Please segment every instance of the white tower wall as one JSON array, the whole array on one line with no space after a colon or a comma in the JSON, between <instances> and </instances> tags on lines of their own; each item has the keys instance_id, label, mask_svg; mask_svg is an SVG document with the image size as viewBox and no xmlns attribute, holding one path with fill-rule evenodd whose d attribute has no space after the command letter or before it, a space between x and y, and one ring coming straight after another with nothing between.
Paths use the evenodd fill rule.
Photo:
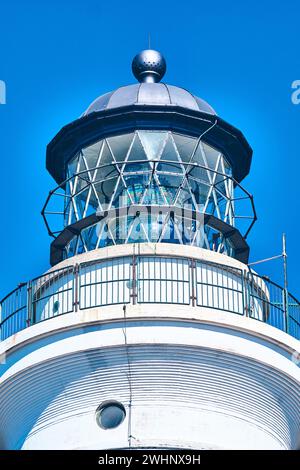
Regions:
<instances>
[{"instance_id":1,"label":"white tower wall","mask_svg":"<svg viewBox=\"0 0 300 470\"><path fill-rule=\"evenodd\" d=\"M4 372L0 380L0 446L7 449L100 449L136 447L238 449L291 449L296 447L300 425L300 370L293 358L299 349L299 341L266 323L250 318L241 310L240 285L232 272L227 276L228 268L246 270L246 266L231 258L196 248L160 244L146 245L114 247L98 250L65 261L55 268L66 268L72 264L104 259L104 264L87 265L80 277L81 296L76 311L62 315L37 323L2 342L0 352L7 359L1 367ZM107 400L117 400L125 406L126 419L115 429L101 429L96 422L96 408ZM187 258L214 263L205 271L206 282L197 287L203 291L192 305ZM143 303L133 304L129 293L132 286L130 256L144 256L143 277ZM57 299L61 309L64 305L62 298L72 295L65 288L71 281L59 280L54 273L50 300L41 301L40 312L46 318ZM148 259L154 253L161 258L159 277L165 281L157 282L156 265ZM181 258L176 270L167 257ZM103 304L121 300L115 305L89 306L102 300ZM52 295L55 283L65 294ZM220 298L218 308L210 306L216 296ZM37 287L47 294L42 278Z\"/></svg>"}]
</instances>

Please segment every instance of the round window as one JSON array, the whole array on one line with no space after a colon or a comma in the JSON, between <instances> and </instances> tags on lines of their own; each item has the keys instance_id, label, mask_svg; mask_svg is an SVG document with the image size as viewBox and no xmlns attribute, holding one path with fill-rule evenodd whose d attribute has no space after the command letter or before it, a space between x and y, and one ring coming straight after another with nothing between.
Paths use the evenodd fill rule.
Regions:
<instances>
[{"instance_id":1,"label":"round window","mask_svg":"<svg viewBox=\"0 0 300 470\"><path fill-rule=\"evenodd\" d=\"M124 406L120 402L114 401L106 401L99 406L96 411L96 420L99 426L104 429L112 429L118 427L124 420L126 416L126 412Z\"/></svg>"}]
</instances>

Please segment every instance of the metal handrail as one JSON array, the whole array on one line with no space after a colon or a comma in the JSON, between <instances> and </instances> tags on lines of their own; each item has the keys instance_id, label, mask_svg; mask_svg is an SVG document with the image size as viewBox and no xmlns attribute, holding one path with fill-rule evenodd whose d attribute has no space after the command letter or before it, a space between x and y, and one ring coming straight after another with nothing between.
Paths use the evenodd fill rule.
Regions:
<instances>
[{"instance_id":1,"label":"metal handrail","mask_svg":"<svg viewBox=\"0 0 300 470\"><path fill-rule=\"evenodd\" d=\"M89 289L101 290L112 282L128 283L129 295L127 300L123 298L113 299L112 303L137 302L133 290L144 282L160 281L160 285L166 282L174 282L174 286L179 292L182 287L183 283L188 284L189 291L196 293L196 299L190 300L190 305L215 308L250 317L263 321L284 331L300 340L300 303L292 294L288 293L288 313L284 309L285 305L283 301L284 289L278 284L265 277L247 270L243 271L232 266L180 256L129 255L111 259L111 267L114 260L122 260L123 271L126 262L129 263L130 283L128 277L120 277L111 280L103 279L98 279L83 281L83 277L98 271L109 259L99 259L51 271L28 282L21 284L3 298L0 302L0 339L5 339L26 327L44 320L41 315L36 315L36 310L45 308L44 302L52 301L54 307L58 297L68 304L64 311L58 313L53 310L52 314L48 318L90 307L86 302L86 296ZM185 264L189 274L188 281L174 277L158 277L136 273L136 266L141 266L141 260L147 260L152 258L161 263L163 259L168 259L170 263L181 261ZM199 301L197 291L197 286L201 286L201 291L205 288L206 299L209 291L213 299L213 305L202 305L203 297ZM224 293L227 301L233 303L234 296L241 295L237 308L224 308ZM224 285L218 281L214 282L206 276L214 272L220 274L227 280ZM199 281L196 274L199 266L207 272L203 279ZM262 309L262 318L257 318L253 313L253 307ZM172 297L171 302L154 300L153 302L170 303L176 304L181 302L173 302ZM286 321L286 313L293 322L292 329L289 325L290 321ZM58 283L62 280L70 283L70 286ZM138 303L148 303L141 296ZM3 307L6 311L11 307L12 312L7 311L2 317ZM108 304L99 302L96 306L103 306ZM240 282L239 287L234 286L233 282ZM53 290L47 293L48 286ZM223 298L220 302L219 296ZM241 300L243 305L241 310Z\"/></svg>"},{"instance_id":2,"label":"metal handrail","mask_svg":"<svg viewBox=\"0 0 300 470\"><path fill-rule=\"evenodd\" d=\"M122 161L112 161L112 162L96 166L87 170L83 170L72 175L66 179L60 184L50 191L43 206L41 213L49 235L55 238L63 230L53 231L50 227L50 225L47 219L47 215L64 215L64 212L59 211L51 212L47 211L48 204L53 196L67 197L72 198L81 192L86 190L90 186L94 184L98 184L107 180L108 178L96 180L84 178L83 175L95 172L100 169L108 167L115 167L120 175L119 166L132 162ZM236 197L229 198L228 196L222 195L225 199L229 199L232 202L244 199L250 199L251 209L253 213L251 216L233 216L236 218L243 218L252 219L244 235L245 240L257 219L256 209L255 208L253 195L246 190L236 179L229 175L213 169L205 165L202 165L195 162L183 162L179 163L163 159L150 159L146 162L155 164L164 163L175 167L179 165L189 168L199 168L203 170L209 171L214 174L224 177L224 180L232 180L234 187L238 187L246 196L235 198ZM70 195L57 193L58 190L64 189L68 182L76 178L77 176L87 183L85 187L81 189L75 194ZM135 160L133 164L141 164L145 163L145 160ZM163 171L162 173L174 176L176 172ZM146 172L142 170L136 172L136 174L142 174ZM202 183L211 186L211 185L203 181ZM212 186L216 186L221 182L218 182ZM185 178L188 173L186 169Z\"/></svg>"}]
</instances>

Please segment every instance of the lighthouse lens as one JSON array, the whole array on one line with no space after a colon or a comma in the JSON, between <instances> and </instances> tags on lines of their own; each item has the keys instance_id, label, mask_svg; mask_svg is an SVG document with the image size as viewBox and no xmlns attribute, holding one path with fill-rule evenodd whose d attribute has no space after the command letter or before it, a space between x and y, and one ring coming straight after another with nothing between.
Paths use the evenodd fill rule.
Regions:
<instances>
[{"instance_id":1,"label":"lighthouse lens","mask_svg":"<svg viewBox=\"0 0 300 470\"><path fill-rule=\"evenodd\" d=\"M117 402L105 402L99 407L96 413L96 419L99 426L104 429L111 429L115 428L121 424L125 418L126 414L125 408L121 403Z\"/></svg>"}]
</instances>

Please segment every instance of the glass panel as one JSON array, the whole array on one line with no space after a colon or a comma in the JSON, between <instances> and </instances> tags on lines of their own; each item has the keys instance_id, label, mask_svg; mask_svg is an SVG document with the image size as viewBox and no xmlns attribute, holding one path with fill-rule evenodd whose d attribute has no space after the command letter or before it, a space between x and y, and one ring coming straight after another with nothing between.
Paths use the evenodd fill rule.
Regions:
<instances>
[{"instance_id":1,"label":"glass panel","mask_svg":"<svg viewBox=\"0 0 300 470\"><path fill-rule=\"evenodd\" d=\"M97 226L96 230L98 234L99 239L98 244L98 248L100 248L114 244L110 237L108 233L108 227L106 223L100 222Z\"/></svg>"},{"instance_id":2,"label":"glass panel","mask_svg":"<svg viewBox=\"0 0 300 470\"><path fill-rule=\"evenodd\" d=\"M178 229L177 231L172 217L169 217L169 219L163 231L162 237L160 241L163 242L179 244L181 243L179 236Z\"/></svg>"},{"instance_id":3,"label":"glass panel","mask_svg":"<svg viewBox=\"0 0 300 470\"><path fill-rule=\"evenodd\" d=\"M149 240L153 242L157 242L160 238L164 225L165 219L166 221L167 214L158 214L150 217L149 215L147 223L145 220L145 224L148 223L148 232Z\"/></svg>"},{"instance_id":4,"label":"glass panel","mask_svg":"<svg viewBox=\"0 0 300 470\"><path fill-rule=\"evenodd\" d=\"M90 181L90 175L88 171L87 172L87 167L82 155L81 155L79 160L78 171L79 175L74 179L76 186L74 186L74 194L76 194L77 193L88 185Z\"/></svg>"},{"instance_id":5,"label":"glass panel","mask_svg":"<svg viewBox=\"0 0 300 470\"><path fill-rule=\"evenodd\" d=\"M215 215L216 210L216 206L214 201L212 197L211 196L206 206L206 211L204 211L210 214Z\"/></svg>"},{"instance_id":6,"label":"glass panel","mask_svg":"<svg viewBox=\"0 0 300 470\"><path fill-rule=\"evenodd\" d=\"M223 155L222 159L224 164L225 173L229 175L230 176L232 176L232 169L230 165L227 161Z\"/></svg>"},{"instance_id":7,"label":"glass panel","mask_svg":"<svg viewBox=\"0 0 300 470\"><path fill-rule=\"evenodd\" d=\"M138 133L147 156L149 160L158 159L160 155L164 142L169 133L165 132L140 131L139 131Z\"/></svg>"},{"instance_id":8,"label":"glass panel","mask_svg":"<svg viewBox=\"0 0 300 470\"><path fill-rule=\"evenodd\" d=\"M115 189L112 206L113 207L117 208L118 207L124 207L129 206L133 203L132 202L125 186L121 178L120 177L119 183Z\"/></svg>"},{"instance_id":9,"label":"glass panel","mask_svg":"<svg viewBox=\"0 0 300 470\"><path fill-rule=\"evenodd\" d=\"M142 197L144 193L145 189L145 187L149 184L150 176L151 178L151 173L144 173L146 174L128 176L124 175L124 179L127 186L127 191L130 195L134 204L138 204L141 203Z\"/></svg>"},{"instance_id":10,"label":"glass panel","mask_svg":"<svg viewBox=\"0 0 300 470\"><path fill-rule=\"evenodd\" d=\"M151 165L150 163L145 161L146 162L134 163L126 163L123 167L123 174L128 174L126 175L137 173L141 174L144 172L148 172L152 171Z\"/></svg>"},{"instance_id":11,"label":"glass panel","mask_svg":"<svg viewBox=\"0 0 300 470\"><path fill-rule=\"evenodd\" d=\"M210 186L206 184L200 183L189 177L188 182L191 192L193 195L197 204L201 206L206 204L207 198L210 190Z\"/></svg>"},{"instance_id":12,"label":"glass panel","mask_svg":"<svg viewBox=\"0 0 300 470\"><path fill-rule=\"evenodd\" d=\"M173 204L179 187L180 187L183 181L183 177L169 175L165 175L161 174L158 177L161 187L161 189L165 197L168 204Z\"/></svg>"},{"instance_id":13,"label":"glass panel","mask_svg":"<svg viewBox=\"0 0 300 470\"><path fill-rule=\"evenodd\" d=\"M193 157L192 162L197 163L202 166L207 167L207 165L204 156L205 156L204 151L201 146L201 142L198 144Z\"/></svg>"},{"instance_id":14,"label":"glass panel","mask_svg":"<svg viewBox=\"0 0 300 470\"><path fill-rule=\"evenodd\" d=\"M114 156L115 161L119 161L121 162L125 161L130 145L135 134L131 133L129 134L125 134L108 138L107 141L109 145Z\"/></svg>"},{"instance_id":15,"label":"glass panel","mask_svg":"<svg viewBox=\"0 0 300 470\"><path fill-rule=\"evenodd\" d=\"M67 248L67 256L70 257L74 256L76 253L76 249L77 237L76 237L72 239Z\"/></svg>"},{"instance_id":16,"label":"glass panel","mask_svg":"<svg viewBox=\"0 0 300 470\"><path fill-rule=\"evenodd\" d=\"M212 169L215 169L217 160L220 154L220 152L212 147L203 142L201 142L202 147L205 154L208 166ZM227 174L231 176L231 167L222 154L222 159L224 163L224 167ZM222 172L224 171L222 170L218 170Z\"/></svg>"},{"instance_id":17,"label":"glass panel","mask_svg":"<svg viewBox=\"0 0 300 470\"><path fill-rule=\"evenodd\" d=\"M165 160L166 162L170 161L171 162L175 162L174 164L162 163L158 163L157 167L157 171L165 171L170 172L183 173L183 169L181 165L175 163L179 163L177 152L175 148L171 137L169 137L166 143L162 153L161 156L161 160Z\"/></svg>"},{"instance_id":18,"label":"glass panel","mask_svg":"<svg viewBox=\"0 0 300 470\"><path fill-rule=\"evenodd\" d=\"M102 148L103 141L102 140L82 150L82 152L86 160L88 168L91 169L96 167L99 157L101 148ZM94 172L92 172L92 177Z\"/></svg>"},{"instance_id":19,"label":"glass panel","mask_svg":"<svg viewBox=\"0 0 300 470\"><path fill-rule=\"evenodd\" d=\"M128 239L128 243L136 243L147 242L149 241L145 231L145 228L141 222L140 218L138 217L136 218L135 218L130 228L129 227L129 232L130 234Z\"/></svg>"},{"instance_id":20,"label":"glass panel","mask_svg":"<svg viewBox=\"0 0 300 470\"><path fill-rule=\"evenodd\" d=\"M209 170L207 170L203 168L195 166L189 166L188 170L188 174L198 180L205 183L210 184L211 182L211 178L213 177L213 173L210 173Z\"/></svg>"},{"instance_id":21,"label":"glass panel","mask_svg":"<svg viewBox=\"0 0 300 470\"><path fill-rule=\"evenodd\" d=\"M88 250L92 250L96 248L97 242L98 237L96 231L96 225L94 225L85 229L81 232L84 242L88 249Z\"/></svg>"},{"instance_id":22,"label":"glass panel","mask_svg":"<svg viewBox=\"0 0 300 470\"><path fill-rule=\"evenodd\" d=\"M123 217L121 218L116 220L116 232L114 235L115 240L116 244L124 244L126 241L128 234L128 229L129 221L133 218L129 217Z\"/></svg>"},{"instance_id":23,"label":"glass panel","mask_svg":"<svg viewBox=\"0 0 300 470\"><path fill-rule=\"evenodd\" d=\"M92 185L90 192L89 200L88 202L88 206L86 210L86 216L90 215L96 212L98 209L101 210L101 207L99 207L99 202L97 197L95 193L94 187Z\"/></svg>"},{"instance_id":24,"label":"glass panel","mask_svg":"<svg viewBox=\"0 0 300 470\"><path fill-rule=\"evenodd\" d=\"M68 175L69 177L73 175L78 172L77 171L78 163L80 155L80 151L68 164Z\"/></svg>"},{"instance_id":25,"label":"glass panel","mask_svg":"<svg viewBox=\"0 0 300 470\"><path fill-rule=\"evenodd\" d=\"M146 170L150 170L151 168L147 160L147 162L146 163L147 157L143 147L139 138L137 134L136 134L134 138L134 141L129 152L124 169L125 172L132 172ZM131 163L138 161L145 161L145 163Z\"/></svg>"},{"instance_id":26,"label":"glass panel","mask_svg":"<svg viewBox=\"0 0 300 470\"><path fill-rule=\"evenodd\" d=\"M77 249L77 254L81 254L85 252L85 247L83 243L82 237L79 234Z\"/></svg>"},{"instance_id":27,"label":"glass panel","mask_svg":"<svg viewBox=\"0 0 300 470\"><path fill-rule=\"evenodd\" d=\"M113 158L112 154L108 145L106 141L105 141L102 148L101 152L101 156L99 164L100 166L110 164L114 161Z\"/></svg>"},{"instance_id":28,"label":"glass panel","mask_svg":"<svg viewBox=\"0 0 300 470\"><path fill-rule=\"evenodd\" d=\"M162 205L166 204L166 203L160 191L159 185L157 184L155 180L152 179L152 180L148 188L145 193L142 203L146 205Z\"/></svg>"},{"instance_id":29,"label":"glass panel","mask_svg":"<svg viewBox=\"0 0 300 470\"><path fill-rule=\"evenodd\" d=\"M218 157L219 157L220 152L208 145L203 142L201 142L201 144L205 154L208 166L212 169L215 169Z\"/></svg>"},{"instance_id":30,"label":"glass panel","mask_svg":"<svg viewBox=\"0 0 300 470\"><path fill-rule=\"evenodd\" d=\"M183 244L192 244L196 232L198 222L195 220L185 218L181 218L177 223L178 223L178 227L180 230L181 235Z\"/></svg>"},{"instance_id":31,"label":"glass panel","mask_svg":"<svg viewBox=\"0 0 300 470\"><path fill-rule=\"evenodd\" d=\"M119 179L115 177L106 180L100 183L97 183L94 185L97 192L98 197L103 209L107 209L107 206L110 202L115 188L118 180Z\"/></svg>"},{"instance_id":32,"label":"glass panel","mask_svg":"<svg viewBox=\"0 0 300 470\"><path fill-rule=\"evenodd\" d=\"M227 176L223 176L225 169L224 165L223 164L224 160L221 156L221 158L218 165L216 169L220 174L216 173L214 176L215 185L216 191L220 192L221 194L226 196L230 196L230 193ZM216 196L221 197L220 193Z\"/></svg>"},{"instance_id":33,"label":"glass panel","mask_svg":"<svg viewBox=\"0 0 300 470\"><path fill-rule=\"evenodd\" d=\"M77 213L79 217L79 219L84 217L84 211L88 195L89 189L86 189L74 197L75 203L76 203Z\"/></svg>"},{"instance_id":34,"label":"glass panel","mask_svg":"<svg viewBox=\"0 0 300 470\"><path fill-rule=\"evenodd\" d=\"M75 182L76 180L76 185L74 188L74 194L76 194L88 186L89 186L90 182L90 180L89 176L87 172L84 172L77 176Z\"/></svg>"},{"instance_id":35,"label":"glass panel","mask_svg":"<svg viewBox=\"0 0 300 470\"><path fill-rule=\"evenodd\" d=\"M129 227L130 227L135 217L131 216L126 216L118 219L115 219L113 226L110 223L110 230L115 240L116 244L120 244L125 243L128 236L129 231Z\"/></svg>"},{"instance_id":36,"label":"glass panel","mask_svg":"<svg viewBox=\"0 0 300 470\"><path fill-rule=\"evenodd\" d=\"M179 207L183 207L186 209L194 210L196 209L189 187L187 183L184 183L183 187L180 190L176 199L175 204L175 205Z\"/></svg>"},{"instance_id":37,"label":"glass panel","mask_svg":"<svg viewBox=\"0 0 300 470\"><path fill-rule=\"evenodd\" d=\"M185 162L189 162L196 144L197 143L197 139L192 137L188 137L178 134L172 134L179 154L181 159Z\"/></svg>"},{"instance_id":38,"label":"glass panel","mask_svg":"<svg viewBox=\"0 0 300 470\"><path fill-rule=\"evenodd\" d=\"M67 198L65 201L64 212L64 224L65 226L69 225L69 222L72 209L71 198Z\"/></svg>"},{"instance_id":39,"label":"glass panel","mask_svg":"<svg viewBox=\"0 0 300 470\"><path fill-rule=\"evenodd\" d=\"M80 151L79 161L78 170L76 171L81 172L85 172L83 171L87 170L87 166L86 165L83 157L83 153L81 152Z\"/></svg>"},{"instance_id":40,"label":"glass panel","mask_svg":"<svg viewBox=\"0 0 300 470\"><path fill-rule=\"evenodd\" d=\"M102 168L99 168L96 172L96 176L94 177L94 181L100 181L105 179L109 177L117 176L119 173L115 165L109 165Z\"/></svg>"}]
</instances>

